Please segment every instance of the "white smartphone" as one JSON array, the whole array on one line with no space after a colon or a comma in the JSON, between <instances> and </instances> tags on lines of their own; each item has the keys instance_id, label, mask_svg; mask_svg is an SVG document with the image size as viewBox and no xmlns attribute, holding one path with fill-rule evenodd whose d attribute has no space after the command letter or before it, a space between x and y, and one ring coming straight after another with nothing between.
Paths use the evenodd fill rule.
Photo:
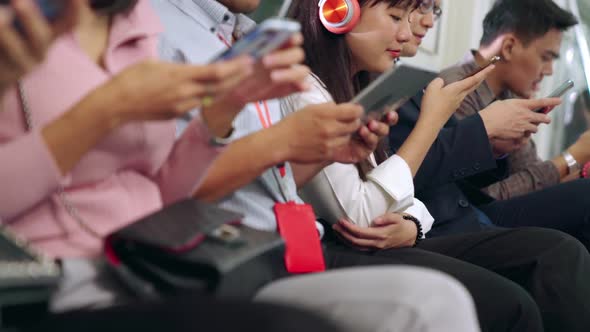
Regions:
<instances>
[{"instance_id":1,"label":"white smartphone","mask_svg":"<svg viewBox=\"0 0 590 332\"><path fill-rule=\"evenodd\" d=\"M574 82L571 80L567 80L551 93L547 98L558 98L563 96L564 94L575 86ZM543 113L548 114L552 109L553 111L553 107L543 107L545 108L540 108L535 110L534 112L539 113Z\"/></svg>"},{"instance_id":2,"label":"white smartphone","mask_svg":"<svg viewBox=\"0 0 590 332\"><path fill-rule=\"evenodd\" d=\"M299 22L293 20L281 18L270 18L263 22L239 40L230 48L217 56L213 58L212 62L223 60L229 60L237 57L241 55L250 55L255 59L259 59L283 46L292 36L301 31L301 26Z\"/></svg>"},{"instance_id":3,"label":"white smartphone","mask_svg":"<svg viewBox=\"0 0 590 332\"><path fill-rule=\"evenodd\" d=\"M385 108L398 104L412 97L427 87L429 83L437 77L437 73L421 68L405 64L397 64L395 67L382 74L356 96L351 102L358 104L364 107L366 115L371 118L375 118L375 116L380 117ZM379 114L371 114L369 113L379 112Z\"/></svg>"}]
</instances>

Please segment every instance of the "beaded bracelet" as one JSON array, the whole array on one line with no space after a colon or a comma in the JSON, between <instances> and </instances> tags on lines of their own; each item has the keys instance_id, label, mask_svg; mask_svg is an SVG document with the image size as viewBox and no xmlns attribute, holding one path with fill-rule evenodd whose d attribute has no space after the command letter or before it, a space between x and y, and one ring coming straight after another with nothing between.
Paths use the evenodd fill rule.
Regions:
<instances>
[{"instance_id":1,"label":"beaded bracelet","mask_svg":"<svg viewBox=\"0 0 590 332\"><path fill-rule=\"evenodd\" d=\"M586 179L590 178L590 162L587 162L582 168L581 173L580 171L581 178Z\"/></svg>"},{"instance_id":2,"label":"beaded bracelet","mask_svg":"<svg viewBox=\"0 0 590 332\"><path fill-rule=\"evenodd\" d=\"M411 221L415 223L417 229L417 233L416 240L414 244L414 247L416 247L422 239L424 234L423 233L422 225L418 219L410 215L403 215L403 219Z\"/></svg>"}]
</instances>

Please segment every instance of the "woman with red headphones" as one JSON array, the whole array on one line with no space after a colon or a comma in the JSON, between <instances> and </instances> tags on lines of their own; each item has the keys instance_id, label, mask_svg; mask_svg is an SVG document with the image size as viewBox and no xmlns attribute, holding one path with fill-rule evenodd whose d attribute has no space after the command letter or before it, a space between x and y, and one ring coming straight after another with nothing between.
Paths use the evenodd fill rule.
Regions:
<instances>
[{"instance_id":1,"label":"woman with red headphones","mask_svg":"<svg viewBox=\"0 0 590 332\"><path fill-rule=\"evenodd\" d=\"M343 253L338 262L327 261L328 266L346 261L346 252L360 253L388 258L392 264L404 264L433 268L451 275L463 283L474 298L482 331L543 331L541 312L554 312L547 288L534 286L551 284L550 291L558 295L576 288L558 281L552 282L556 273L577 273L559 264L561 258L579 255L580 246L573 242L564 242L560 233L541 229L495 230L432 239L424 238L433 221L431 215L422 203L414 198L413 178L441 128L454 112L465 96L476 88L492 70L492 66L478 74L459 82L447 85L440 79L436 79L426 88L419 119L411 135L393 157L379 158L378 152L363 164L355 166L342 164L318 165L319 173L300 190L303 198L313 205L317 216L331 224L334 231L323 237L327 251ZM343 103L349 101L368 84L372 73L382 73L394 66L404 46L411 39L410 18L414 10L433 16L435 0L299 0L291 12L291 17L301 22L305 40L306 62L313 72L309 79L311 90L288 98L282 104L282 113L291 113L308 105L329 102ZM309 169L292 164L296 179L310 178ZM363 264L361 258L354 263ZM377 125L371 121L369 127ZM579 268L586 270L586 264Z\"/></svg>"},{"instance_id":2,"label":"woman with red headphones","mask_svg":"<svg viewBox=\"0 0 590 332\"><path fill-rule=\"evenodd\" d=\"M306 60L314 75L308 79L312 91L288 98L283 107L286 113L293 112L309 104L334 101L340 104L349 101L367 84L372 73L383 73L392 67L399 58L403 47L410 39L409 15L415 8L432 8L432 1L410 0L326 0L316 1L306 0L300 2L293 12L295 18L301 21L305 40ZM465 96L479 85L492 67L466 80L446 86L441 79L434 80L427 89L420 120L413 134L394 156L387 159L379 149L370 159L356 165L333 164L326 167L315 177L308 175L310 168L295 166L296 178L305 179L314 179L301 190L322 218L334 223L344 216L359 226L368 227L386 211L394 212L401 223L402 213L408 214L420 220L419 225L411 221L402 222L405 242L413 244L410 240L430 230L433 219L423 204L413 197L413 178L439 131L456 109ZM378 126L374 119L366 124L371 129Z\"/></svg>"}]
</instances>

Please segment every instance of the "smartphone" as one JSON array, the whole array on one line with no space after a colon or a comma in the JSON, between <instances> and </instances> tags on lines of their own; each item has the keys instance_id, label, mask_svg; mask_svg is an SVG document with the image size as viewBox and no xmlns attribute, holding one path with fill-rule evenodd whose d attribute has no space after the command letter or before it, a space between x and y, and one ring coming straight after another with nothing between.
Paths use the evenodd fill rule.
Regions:
<instances>
[{"instance_id":1,"label":"smartphone","mask_svg":"<svg viewBox=\"0 0 590 332\"><path fill-rule=\"evenodd\" d=\"M563 96L564 94L575 86L574 82L571 80L567 80L551 93L547 98L558 98ZM540 108L535 110L534 112L547 114L552 111L553 107L543 107L545 108Z\"/></svg>"},{"instance_id":2,"label":"smartphone","mask_svg":"<svg viewBox=\"0 0 590 332\"><path fill-rule=\"evenodd\" d=\"M39 8L42 14L49 22L53 22L57 20L62 14L65 9L65 3L61 0L35 0L35 2ZM22 24L16 18L14 24L16 30L23 31ZM11 1L9 0L0 0L0 5L9 6Z\"/></svg>"},{"instance_id":3,"label":"smartphone","mask_svg":"<svg viewBox=\"0 0 590 332\"><path fill-rule=\"evenodd\" d=\"M466 78L471 77L475 75L492 65L500 61L502 57L498 56L493 56L493 57L489 59L487 63L483 66L480 67L465 77Z\"/></svg>"},{"instance_id":4,"label":"smartphone","mask_svg":"<svg viewBox=\"0 0 590 332\"><path fill-rule=\"evenodd\" d=\"M301 31L301 25L297 21L281 18L271 18L263 22L254 29L239 40L230 48L217 56L213 58L212 62L224 60L229 60L244 55L249 55L255 59L259 59L283 46L292 36Z\"/></svg>"},{"instance_id":5,"label":"smartphone","mask_svg":"<svg viewBox=\"0 0 590 332\"><path fill-rule=\"evenodd\" d=\"M365 120L382 118L383 112L386 108L399 104L417 94L421 91L433 80L439 75L434 72L425 69L401 63L381 75L357 95L351 102L362 105L365 110Z\"/></svg>"}]
</instances>

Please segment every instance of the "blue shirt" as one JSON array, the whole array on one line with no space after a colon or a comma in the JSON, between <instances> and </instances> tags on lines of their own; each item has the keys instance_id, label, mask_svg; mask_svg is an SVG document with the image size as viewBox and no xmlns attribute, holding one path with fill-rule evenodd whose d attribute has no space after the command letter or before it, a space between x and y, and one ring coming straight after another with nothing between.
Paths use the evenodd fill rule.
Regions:
<instances>
[{"instance_id":1,"label":"blue shirt","mask_svg":"<svg viewBox=\"0 0 590 332\"><path fill-rule=\"evenodd\" d=\"M160 52L163 59L186 63L205 64L218 54L228 48L224 41L230 43L234 37L238 38L244 33L254 27L256 23L243 15L235 15L217 1L209 0L152 0L153 5L160 17L165 29L160 45ZM286 167L286 175L283 179L283 191L278 181L280 175L276 167L268 170L252 182L234 193L221 200L219 206L245 214L244 224L254 228L272 231L276 230L276 221L273 209L276 202L284 202L291 200L300 203L304 202L299 198L291 167L287 162ZM236 118L234 125L235 130L231 139L238 139L245 136L263 129L254 105L248 105ZM267 101L272 123L276 123L283 118L278 100ZM269 141L268 148L278 148ZM318 228L322 234L321 224Z\"/></svg>"}]
</instances>

